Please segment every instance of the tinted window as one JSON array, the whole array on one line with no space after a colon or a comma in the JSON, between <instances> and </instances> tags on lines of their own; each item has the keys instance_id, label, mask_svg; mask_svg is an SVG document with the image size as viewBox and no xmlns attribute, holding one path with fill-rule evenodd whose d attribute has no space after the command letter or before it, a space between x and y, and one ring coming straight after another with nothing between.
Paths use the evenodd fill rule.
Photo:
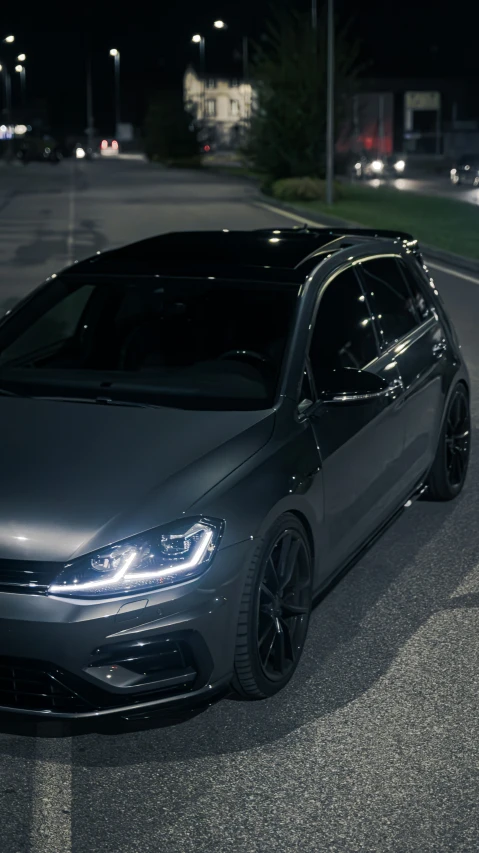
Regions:
<instances>
[{"instance_id":1,"label":"tinted window","mask_svg":"<svg viewBox=\"0 0 479 853\"><path fill-rule=\"evenodd\" d=\"M377 348L372 321L356 275L352 270L347 270L331 281L321 299L316 319L311 346L310 355L313 372L317 378L320 371L344 367L363 368L377 356Z\"/></svg>"},{"instance_id":2,"label":"tinted window","mask_svg":"<svg viewBox=\"0 0 479 853\"><path fill-rule=\"evenodd\" d=\"M406 335L419 324L416 316L412 297L407 287L406 282L395 259L391 258L378 258L361 264L361 269L365 291L369 300L374 309L380 325L383 343L388 345Z\"/></svg>"},{"instance_id":3,"label":"tinted window","mask_svg":"<svg viewBox=\"0 0 479 853\"><path fill-rule=\"evenodd\" d=\"M422 322L426 321L433 316L433 307L426 289L421 282L419 272L412 270L406 263L400 263L400 267L403 274L406 279L409 291L412 297L414 308L418 318Z\"/></svg>"},{"instance_id":4,"label":"tinted window","mask_svg":"<svg viewBox=\"0 0 479 853\"><path fill-rule=\"evenodd\" d=\"M53 393L44 383L61 381L63 389L70 387L67 383L80 380L91 385L93 397L99 394L100 383L107 382L114 400L115 390L121 388L121 399L126 401L130 390L140 402L143 391L150 402L196 408L265 408L274 402L278 380L291 327L294 321L298 286L211 280L167 279L135 279L108 277L97 283L58 278L3 323L0 332L0 373L2 385L11 382L29 383L32 394Z\"/></svg>"},{"instance_id":5,"label":"tinted window","mask_svg":"<svg viewBox=\"0 0 479 853\"><path fill-rule=\"evenodd\" d=\"M93 290L93 286L84 286L67 295L64 299L42 314L21 333L0 356L0 366L4 361L16 359L34 352L59 345L71 338L75 333L83 311Z\"/></svg>"}]
</instances>

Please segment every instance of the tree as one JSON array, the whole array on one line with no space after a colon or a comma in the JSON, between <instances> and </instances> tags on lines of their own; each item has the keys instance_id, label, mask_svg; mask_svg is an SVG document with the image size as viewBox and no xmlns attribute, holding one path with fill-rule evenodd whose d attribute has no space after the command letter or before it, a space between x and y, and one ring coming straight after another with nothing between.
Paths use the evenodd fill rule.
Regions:
<instances>
[{"instance_id":1,"label":"tree","mask_svg":"<svg viewBox=\"0 0 479 853\"><path fill-rule=\"evenodd\" d=\"M164 162L170 165L191 165L199 159L199 147L193 125L193 118L184 108L181 94L174 91L168 91L157 97L151 102L145 122L145 150L148 157L153 160Z\"/></svg>"},{"instance_id":2,"label":"tree","mask_svg":"<svg viewBox=\"0 0 479 853\"><path fill-rule=\"evenodd\" d=\"M256 47L256 56L253 69L257 99L247 151L256 168L275 178L306 176L323 177L325 168L327 77L326 70L326 9L324 4L316 32L312 30L310 17L293 11L282 11L275 13L262 44ZM335 33L335 79L336 129L348 93L352 91L357 69L358 47L350 40L347 28Z\"/></svg>"}]
</instances>

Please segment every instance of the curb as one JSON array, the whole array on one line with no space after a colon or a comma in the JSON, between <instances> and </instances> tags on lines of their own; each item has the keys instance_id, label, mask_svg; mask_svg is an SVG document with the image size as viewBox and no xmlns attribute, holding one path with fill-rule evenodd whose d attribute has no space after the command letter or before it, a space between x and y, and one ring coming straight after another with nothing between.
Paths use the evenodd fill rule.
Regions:
<instances>
[{"instance_id":1,"label":"curb","mask_svg":"<svg viewBox=\"0 0 479 853\"><path fill-rule=\"evenodd\" d=\"M316 222L321 226L357 227L359 228L368 226L336 217L315 213L298 205L292 205L279 201L260 192L257 199L286 211L298 215L304 214L305 218L311 221ZM420 243L423 254L433 261L435 260L466 271L479 274L479 259L478 261L461 256L454 253L445 251Z\"/></svg>"}]
</instances>

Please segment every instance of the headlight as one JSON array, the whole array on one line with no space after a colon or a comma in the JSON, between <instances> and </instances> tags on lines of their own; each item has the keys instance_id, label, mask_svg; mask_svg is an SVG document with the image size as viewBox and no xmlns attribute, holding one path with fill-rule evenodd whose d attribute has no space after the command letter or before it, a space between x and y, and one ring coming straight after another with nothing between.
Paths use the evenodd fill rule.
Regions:
<instances>
[{"instance_id":1,"label":"headlight","mask_svg":"<svg viewBox=\"0 0 479 853\"><path fill-rule=\"evenodd\" d=\"M224 526L222 521L213 519L192 518L180 520L170 525L139 535L73 561L65 566L48 590L48 594L81 598L104 598L117 595L125 595L173 585L201 575L210 565L218 546Z\"/></svg>"},{"instance_id":2,"label":"headlight","mask_svg":"<svg viewBox=\"0 0 479 853\"><path fill-rule=\"evenodd\" d=\"M75 153L77 159L83 159L86 155L86 153L84 149L80 147L78 148L77 148Z\"/></svg>"},{"instance_id":3,"label":"headlight","mask_svg":"<svg viewBox=\"0 0 479 853\"><path fill-rule=\"evenodd\" d=\"M456 168L452 168L450 171L450 175L453 176L457 174L457 170Z\"/></svg>"},{"instance_id":4,"label":"headlight","mask_svg":"<svg viewBox=\"0 0 479 853\"><path fill-rule=\"evenodd\" d=\"M397 172L403 172L405 168L405 164L406 165L404 160L399 160L395 162L394 167Z\"/></svg>"},{"instance_id":5,"label":"headlight","mask_svg":"<svg viewBox=\"0 0 479 853\"><path fill-rule=\"evenodd\" d=\"M374 160L371 165L372 170L377 173L379 173L383 170L384 166L384 163L380 160Z\"/></svg>"}]
</instances>

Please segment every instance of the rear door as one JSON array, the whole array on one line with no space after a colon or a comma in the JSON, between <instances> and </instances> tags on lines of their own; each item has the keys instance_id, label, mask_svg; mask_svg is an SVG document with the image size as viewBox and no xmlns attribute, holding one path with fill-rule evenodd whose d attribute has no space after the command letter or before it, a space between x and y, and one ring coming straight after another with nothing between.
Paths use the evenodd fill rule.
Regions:
<instances>
[{"instance_id":1,"label":"rear door","mask_svg":"<svg viewBox=\"0 0 479 853\"><path fill-rule=\"evenodd\" d=\"M434 458L440 427L441 416L443 409L443 377L449 357L445 332L425 289L421 285L418 278L402 258L389 256L365 261L359 265L362 282L375 315L380 331L381 350L391 361L395 361L404 386L405 428L404 455L405 476L416 482L423 479Z\"/></svg>"}]
</instances>

